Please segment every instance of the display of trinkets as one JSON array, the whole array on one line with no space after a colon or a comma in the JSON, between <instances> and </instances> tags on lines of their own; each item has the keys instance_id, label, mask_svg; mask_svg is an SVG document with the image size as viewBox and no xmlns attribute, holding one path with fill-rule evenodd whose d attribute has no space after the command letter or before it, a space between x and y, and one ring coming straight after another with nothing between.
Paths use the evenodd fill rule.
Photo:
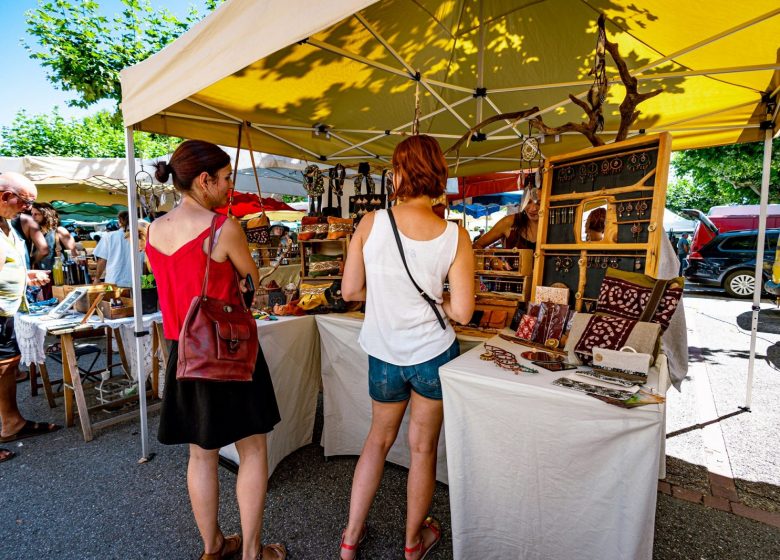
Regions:
<instances>
[{"instance_id":1,"label":"display of trinkets","mask_svg":"<svg viewBox=\"0 0 780 560\"><path fill-rule=\"evenodd\" d=\"M550 158L546 161L540 213L544 216L539 225L533 281L534 287L562 282L571 290L577 311L586 309L605 272L611 269L638 270L653 276L657 271L671 143L670 134L663 133L658 135L639 136L619 143L601 146ZM603 229L595 229L588 221L596 208L604 208ZM592 235L593 230L602 235Z\"/></svg>"},{"instance_id":2,"label":"display of trinkets","mask_svg":"<svg viewBox=\"0 0 780 560\"><path fill-rule=\"evenodd\" d=\"M619 389L613 389L578 381L565 377L554 380L553 385L589 394L604 396L620 400L627 400L633 396L633 392Z\"/></svg>"},{"instance_id":3,"label":"display of trinkets","mask_svg":"<svg viewBox=\"0 0 780 560\"><path fill-rule=\"evenodd\" d=\"M480 355L480 359L486 361L493 361L498 367L512 372L516 375L523 373L537 374L538 370L521 364L517 361L517 357L511 352L502 348L484 342L485 352Z\"/></svg>"}]
</instances>

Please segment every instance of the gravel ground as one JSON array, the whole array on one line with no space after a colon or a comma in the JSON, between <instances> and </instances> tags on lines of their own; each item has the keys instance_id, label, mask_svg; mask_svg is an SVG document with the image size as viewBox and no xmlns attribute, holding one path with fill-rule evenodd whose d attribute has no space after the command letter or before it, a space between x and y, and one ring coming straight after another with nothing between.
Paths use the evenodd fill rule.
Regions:
<instances>
[{"instance_id":1,"label":"gravel ground","mask_svg":"<svg viewBox=\"0 0 780 560\"><path fill-rule=\"evenodd\" d=\"M183 446L167 447L156 444L157 415L151 415L149 425L155 459L139 466L140 446L137 421L127 422L98 432L95 440L85 444L78 427L9 445L19 456L0 465L0 496L3 506L0 516L0 558L89 559L126 558L197 559L202 547L193 521L186 490L186 450ZM320 446L312 443L283 460L270 480L264 531L266 542L281 540L288 545L291 560L335 559L340 533L346 519L354 457L324 459ZM659 494L656 518L654 560L780 559L780 529ZM760 472L774 467L770 445L746 435L753 429L760 438L774 435L778 424L766 427L767 417L753 413L734 417L734 435L726 429L730 455L745 482L745 491L756 491L761 498L778 493L777 470ZM402 558L406 470L389 464L369 522L370 532L362 558L374 560ZM222 492L220 519L226 533L239 530L234 473L220 468ZM49 409L43 395L31 399L27 382L19 385L22 412L31 419L62 422L62 407ZM436 490L432 512L442 520L446 532L440 547L429 555L430 560L452 559L451 539L447 531L450 517L447 487L440 484ZM700 456L702 452L694 436L687 433L669 440L669 455L686 458ZM695 482L702 476L694 461L671 460L669 470ZM739 402L744 376L725 387L735 395L718 398L718 413ZM681 409L669 431L689 425L686 411ZM757 382L760 391L776 390L776 378ZM322 409L319 405L314 441L320 440ZM769 404L772 399L759 393L756 399L757 408ZM722 363L725 372L736 368L729 358ZM671 453L676 448L685 451L687 439L691 454ZM713 355L724 351L712 344ZM744 371L744 361L739 361L739 372Z\"/></svg>"}]
</instances>

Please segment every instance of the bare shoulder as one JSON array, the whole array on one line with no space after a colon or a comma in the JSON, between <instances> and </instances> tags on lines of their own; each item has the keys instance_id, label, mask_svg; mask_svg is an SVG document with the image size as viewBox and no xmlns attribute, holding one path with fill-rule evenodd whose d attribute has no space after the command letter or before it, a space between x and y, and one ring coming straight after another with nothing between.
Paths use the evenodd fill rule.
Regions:
<instances>
[{"instance_id":1,"label":"bare shoulder","mask_svg":"<svg viewBox=\"0 0 780 560\"><path fill-rule=\"evenodd\" d=\"M376 215L376 211L372 211L362 217L355 231L355 238L360 238L363 242L367 239L372 229L375 219Z\"/></svg>"}]
</instances>

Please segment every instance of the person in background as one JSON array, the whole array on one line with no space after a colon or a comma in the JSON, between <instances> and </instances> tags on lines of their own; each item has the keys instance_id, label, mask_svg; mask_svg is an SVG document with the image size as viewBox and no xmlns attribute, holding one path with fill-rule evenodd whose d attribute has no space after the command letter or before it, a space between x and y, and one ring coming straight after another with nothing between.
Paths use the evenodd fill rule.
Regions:
<instances>
[{"instance_id":1,"label":"person in background","mask_svg":"<svg viewBox=\"0 0 780 560\"><path fill-rule=\"evenodd\" d=\"M677 253L679 261L680 261L679 276L683 276L684 271L687 265L687 258L690 251L690 242L688 238L690 234L686 233L683 233L677 244Z\"/></svg>"},{"instance_id":2,"label":"person in background","mask_svg":"<svg viewBox=\"0 0 780 560\"><path fill-rule=\"evenodd\" d=\"M15 218L10 223L24 243L24 248L25 262L28 269L36 268L37 263L49 256L50 251L48 245L39 225L28 212L22 212Z\"/></svg>"},{"instance_id":3,"label":"person in background","mask_svg":"<svg viewBox=\"0 0 780 560\"><path fill-rule=\"evenodd\" d=\"M431 136L415 135L397 144L392 158L394 191L392 197L403 202L392 208L411 276L435 303L444 324L414 286L406 272L392 229L388 209L372 212L363 217L349 245L342 285L342 294L345 301L366 301L365 319L358 342L369 356L369 394L372 400L371 427L356 467L352 486L348 524L342 535L339 553L342 560L354 560L367 531L366 520L381 481L386 457L396 438L407 407L412 407L408 435L411 458L407 486L407 509L404 553L407 560L420 560L440 540L440 523L428 515L434 491L438 443L443 416L442 397L439 367L460 355L455 331L443 315L463 325L470 320L474 307L474 265L470 239L466 230L437 216L430 200L444 194L447 177L447 165L438 143ZM444 281L449 281L450 300L442 299Z\"/></svg>"},{"instance_id":4,"label":"person in background","mask_svg":"<svg viewBox=\"0 0 780 560\"><path fill-rule=\"evenodd\" d=\"M266 434L281 420L268 367L261 348L258 353L252 382L178 381L176 377L180 330L193 298L201 294L206 267L209 235L215 209L225 204L232 186L230 157L215 144L190 139L179 145L168 162L158 162L155 177L164 184L172 175L174 187L182 194L182 202L174 209L152 223L148 232L147 253L157 284L165 337L171 343L158 435L161 444L189 444L188 486L194 517L204 543L203 559L230 558L241 550L243 560L284 560L287 552L282 544L260 545L268 475ZM238 222L219 215L216 219L215 242L211 259L207 296L241 305L236 278L250 276L258 286L258 270L250 254L246 237ZM218 472L219 449L234 442L241 461L236 486L243 538L239 535L224 536L218 524L219 491Z\"/></svg>"},{"instance_id":5,"label":"person in background","mask_svg":"<svg viewBox=\"0 0 780 560\"><path fill-rule=\"evenodd\" d=\"M121 211L118 215L119 229L103 235L93 251L93 255L97 258L97 267L93 284L101 283L101 278L105 272L105 282L120 287L132 287L131 254L131 245L129 237L129 212ZM142 249L137 256L139 269L143 266L144 253Z\"/></svg>"},{"instance_id":6,"label":"person in background","mask_svg":"<svg viewBox=\"0 0 780 560\"><path fill-rule=\"evenodd\" d=\"M35 184L20 174L8 172L0 174L0 424L0 444L10 443L22 439L53 432L61 428L54 424L30 421L23 417L18 407L16 397L16 376L21 355L14 331L14 316L23 303L26 284L39 285L48 282L48 276L38 271L30 271L26 269L24 244L9 222L22 211L32 205L37 195ZM8 449L0 449L0 463L13 458L16 454Z\"/></svg>"},{"instance_id":7,"label":"person in background","mask_svg":"<svg viewBox=\"0 0 780 560\"><path fill-rule=\"evenodd\" d=\"M603 241L607 215L606 208L600 207L591 211L588 215L585 226L586 241Z\"/></svg>"},{"instance_id":8,"label":"person in background","mask_svg":"<svg viewBox=\"0 0 780 560\"><path fill-rule=\"evenodd\" d=\"M31 260L35 269L47 271L51 274L55 260L62 250L69 250L75 256L77 249L75 240L67 229L60 225L59 215L51 204L44 202L35 202L31 211L31 215L39 227L46 241L48 252L45 257L39 258L37 251L33 251ZM43 287L44 299L49 299L51 295L50 283Z\"/></svg>"},{"instance_id":9,"label":"person in background","mask_svg":"<svg viewBox=\"0 0 780 560\"><path fill-rule=\"evenodd\" d=\"M538 187L526 187L523 193L519 212L503 217L493 228L473 242L473 248L482 249L488 247L501 240L504 248L509 249L535 249L538 228L540 195Z\"/></svg>"}]
</instances>

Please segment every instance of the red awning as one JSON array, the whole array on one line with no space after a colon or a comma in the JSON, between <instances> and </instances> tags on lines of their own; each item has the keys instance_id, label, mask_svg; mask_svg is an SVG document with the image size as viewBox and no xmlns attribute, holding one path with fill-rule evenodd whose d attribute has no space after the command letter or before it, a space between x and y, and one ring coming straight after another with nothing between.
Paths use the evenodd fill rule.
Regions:
<instances>
[{"instance_id":1,"label":"red awning","mask_svg":"<svg viewBox=\"0 0 780 560\"><path fill-rule=\"evenodd\" d=\"M234 216L240 218L246 215L257 213L262 210L267 211L295 211L295 209L285 203L269 197L263 197L261 206L260 200L258 195L251 193L244 193L236 192L233 196L233 202L231 211ZM223 215L227 214L228 205L215 209L214 211Z\"/></svg>"},{"instance_id":2,"label":"red awning","mask_svg":"<svg viewBox=\"0 0 780 560\"><path fill-rule=\"evenodd\" d=\"M482 175L458 178L458 194L447 194L448 203L454 200L461 200L466 198L488 194L492 194L518 190L517 182L517 178L521 173L519 170L514 172L498 173L494 173Z\"/></svg>"}]
</instances>

